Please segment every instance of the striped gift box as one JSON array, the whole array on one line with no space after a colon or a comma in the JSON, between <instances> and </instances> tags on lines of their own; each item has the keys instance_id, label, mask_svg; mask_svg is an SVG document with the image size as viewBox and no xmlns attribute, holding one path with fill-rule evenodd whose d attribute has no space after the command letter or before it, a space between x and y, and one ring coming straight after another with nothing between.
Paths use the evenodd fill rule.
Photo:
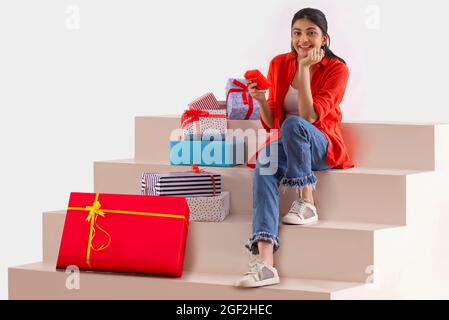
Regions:
<instances>
[{"instance_id":1,"label":"striped gift box","mask_svg":"<svg viewBox=\"0 0 449 320\"><path fill-rule=\"evenodd\" d=\"M221 194L221 175L202 171L201 173L189 172L156 173L143 173L141 180L141 192L143 195L164 196L179 196L190 197L213 196Z\"/></svg>"},{"instance_id":2,"label":"striped gift box","mask_svg":"<svg viewBox=\"0 0 449 320\"><path fill-rule=\"evenodd\" d=\"M223 107L217 100L214 95L213 93L207 93L202 96L189 103L188 102L189 109L198 110L213 110L222 109Z\"/></svg>"}]
</instances>

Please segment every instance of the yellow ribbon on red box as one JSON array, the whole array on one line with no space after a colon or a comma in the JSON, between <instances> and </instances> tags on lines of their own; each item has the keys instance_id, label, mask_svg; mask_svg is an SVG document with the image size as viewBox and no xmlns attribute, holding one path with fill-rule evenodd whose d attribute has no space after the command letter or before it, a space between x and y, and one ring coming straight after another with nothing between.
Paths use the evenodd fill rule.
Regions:
<instances>
[{"instance_id":1,"label":"yellow ribbon on red box","mask_svg":"<svg viewBox=\"0 0 449 320\"><path fill-rule=\"evenodd\" d=\"M112 238L109 233L98 225L96 220L98 216L105 217L105 214L109 213L130 215L149 216L161 217L179 219L184 219L188 223L186 217L182 215L169 214L157 213L141 212L133 211L117 210L107 209L101 209L101 204L99 200L99 193L96 193L94 202L91 206L81 207L68 207L66 211L84 211L89 212L86 221L90 224L89 237L86 255L86 262L89 267L91 266L90 261L91 254L91 250L98 251L102 251L108 248L110 245ZM97 227L99 229L107 235L108 239L107 244L103 244L97 248L93 247L92 242L95 236L95 231Z\"/></svg>"}]
</instances>

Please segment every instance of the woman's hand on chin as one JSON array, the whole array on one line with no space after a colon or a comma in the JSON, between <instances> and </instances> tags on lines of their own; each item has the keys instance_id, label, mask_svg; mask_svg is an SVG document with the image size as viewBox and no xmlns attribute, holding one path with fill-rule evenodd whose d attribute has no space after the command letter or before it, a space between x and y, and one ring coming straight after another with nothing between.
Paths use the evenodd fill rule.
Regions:
<instances>
[{"instance_id":1,"label":"woman's hand on chin","mask_svg":"<svg viewBox=\"0 0 449 320\"><path fill-rule=\"evenodd\" d=\"M298 62L299 66L310 68L312 66L320 62L324 57L324 50L320 48L312 48L308 53L307 57L304 58L300 58L298 54Z\"/></svg>"}]
</instances>

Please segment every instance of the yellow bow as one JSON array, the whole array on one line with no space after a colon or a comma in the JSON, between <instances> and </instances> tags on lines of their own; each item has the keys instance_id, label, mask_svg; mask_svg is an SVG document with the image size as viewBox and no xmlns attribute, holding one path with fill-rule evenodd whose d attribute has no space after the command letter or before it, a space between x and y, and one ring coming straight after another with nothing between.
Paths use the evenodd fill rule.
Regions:
<instances>
[{"instance_id":1,"label":"yellow bow","mask_svg":"<svg viewBox=\"0 0 449 320\"><path fill-rule=\"evenodd\" d=\"M86 221L90 222L95 216L95 215L99 215L103 217L104 217L104 212L99 210L101 207L101 205L99 201L97 200L95 200L92 206L86 206L86 210L89 211L89 214L87 218L86 217Z\"/></svg>"},{"instance_id":2,"label":"yellow bow","mask_svg":"<svg viewBox=\"0 0 449 320\"><path fill-rule=\"evenodd\" d=\"M104 250L109 247L111 242L111 238L110 234L103 229L98 225L96 220L98 215L104 217L105 213L101 210L100 212L101 204L98 200L100 194L96 193L96 197L92 206L86 206L85 210L90 212L86 219L87 222L90 222L90 226L89 237L86 256L86 261L89 267L91 267L90 261L91 251L92 248L95 251L100 251ZM92 244L93 239L95 236L95 231L96 227L105 233L108 237L108 242L105 246L103 243L99 248L94 248Z\"/></svg>"}]
</instances>

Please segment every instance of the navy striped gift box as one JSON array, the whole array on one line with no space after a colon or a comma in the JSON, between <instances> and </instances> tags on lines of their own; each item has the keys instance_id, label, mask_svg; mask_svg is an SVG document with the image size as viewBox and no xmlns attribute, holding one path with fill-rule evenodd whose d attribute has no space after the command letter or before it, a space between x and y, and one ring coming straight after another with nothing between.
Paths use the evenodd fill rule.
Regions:
<instances>
[{"instance_id":1,"label":"navy striped gift box","mask_svg":"<svg viewBox=\"0 0 449 320\"><path fill-rule=\"evenodd\" d=\"M141 192L143 195L164 196L184 196L189 197L212 196L221 194L221 175L219 174L204 172L199 173L191 172L173 172L171 173L143 173L141 180Z\"/></svg>"}]
</instances>

